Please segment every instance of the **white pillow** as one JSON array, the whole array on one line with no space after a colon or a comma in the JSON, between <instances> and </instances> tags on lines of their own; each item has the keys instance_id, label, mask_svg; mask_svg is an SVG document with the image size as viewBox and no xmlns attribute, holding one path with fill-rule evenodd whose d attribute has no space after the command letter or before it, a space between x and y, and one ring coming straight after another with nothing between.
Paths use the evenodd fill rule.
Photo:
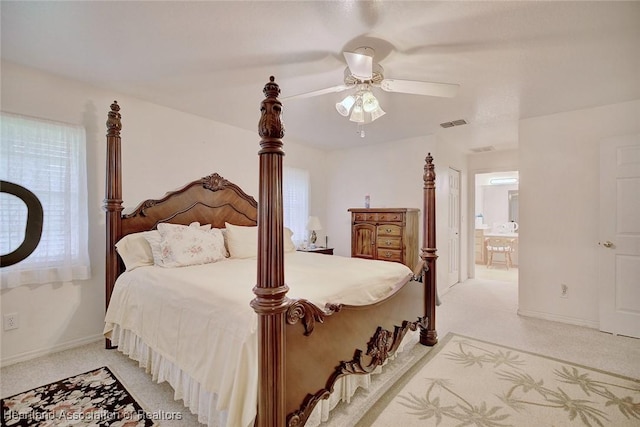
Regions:
<instances>
[{"instance_id":1,"label":"white pillow","mask_svg":"<svg viewBox=\"0 0 640 427\"><path fill-rule=\"evenodd\" d=\"M122 259L126 267L126 271L130 271L142 266L154 265L154 259L152 249L146 238L153 238L153 235L157 235L158 241L159 242L160 236L157 230L149 231L129 234L118 241L115 246L118 253Z\"/></svg>"},{"instance_id":2,"label":"white pillow","mask_svg":"<svg viewBox=\"0 0 640 427\"><path fill-rule=\"evenodd\" d=\"M227 248L231 258L248 258L257 256L258 244L258 227L254 226L241 226L225 223L226 231L226 238ZM291 252L297 250L292 240L293 232L288 228L284 228L284 252Z\"/></svg>"},{"instance_id":3,"label":"white pillow","mask_svg":"<svg viewBox=\"0 0 640 427\"><path fill-rule=\"evenodd\" d=\"M225 223L227 243L228 250L231 258L249 258L257 256L258 236L258 226L239 226L227 223Z\"/></svg>"},{"instance_id":4,"label":"white pillow","mask_svg":"<svg viewBox=\"0 0 640 427\"><path fill-rule=\"evenodd\" d=\"M162 259L162 266L167 267L178 267L216 262L225 258L224 240L221 231L217 229L212 229L207 231L203 230L198 227L162 223L157 226L161 236L160 248Z\"/></svg>"},{"instance_id":5,"label":"white pillow","mask_svg":"<svg viewBox=\"0 0 640 427\"><path fill-rule=\"evenodd\" d=\"M293 252L297 249L292 239L293 235L293 231L288 228L284 228L284 252Z\"/></svg>"}]
</instances>

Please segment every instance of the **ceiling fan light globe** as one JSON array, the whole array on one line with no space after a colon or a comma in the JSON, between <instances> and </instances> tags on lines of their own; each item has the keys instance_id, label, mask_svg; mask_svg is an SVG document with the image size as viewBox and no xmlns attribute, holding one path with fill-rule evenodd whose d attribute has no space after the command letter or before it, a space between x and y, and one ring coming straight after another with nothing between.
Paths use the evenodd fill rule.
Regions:
<instances>
[{"instance_id":1,"label":"ceiling fan light globe","mask_svg":"<svg viewBox=\"0 0 640 427\"><path fill-rule=\"evenodd\" d=\"M350 120L351 121L358 123L363 123L364 121L364 112L361 106L360 105L356 105L353 109L351 113Z\"/></svg>"},{"instance_id":2,"label":"ceiling fan light globe","mask_svg":"<svg viewBox=\"0 0 640 427\"><path fill-rule=\"evenodd\" d=\"M378 106L375 110L371 111L371 121L374 121L379 118L386 114L386 113L382 108Z\"/></svg>"},{"instance_id":3,"label":"ceiling fan light globe","mask_svg":"<svg viewBox=\"0 0 640 427\"><path fill-rule=\"evenodd\" d=\"M351 109L355 103L355 97L352 95L350 95L346 97L341 101L342 102L336 103L336 109L338 113L345 117L349 115Z\"/></svg>"},{"instance_id":4,"label":"ceiling fan light globe","mask_svg":"<svg viewBox=\"0 0 640 427\"><path fill-rule=\"evenodd\" d=\"M371 92L365 92L362 97L363 99L363 108L365 112L370 113L378 108L379 108L379 102Z\"/></svg>"}]
</instances>

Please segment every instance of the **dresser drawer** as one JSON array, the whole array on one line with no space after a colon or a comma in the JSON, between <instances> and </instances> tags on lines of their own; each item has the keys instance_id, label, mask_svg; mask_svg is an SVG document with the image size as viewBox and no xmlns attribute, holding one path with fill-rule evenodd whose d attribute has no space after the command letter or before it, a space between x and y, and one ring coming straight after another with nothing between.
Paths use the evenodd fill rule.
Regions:
<instances>
[{"instance_id":1,"label":"dresser drawer","mask_svg":"<svg viewBox=\"0 0 640 427\"><path fill-rule=\"evenodd\" d=\"M402 213L378 213L377 216L377 221L382 222L402 222L404 218L404 214Z\"/></svg>"},{"instance_id":2,"label":"dresser drawer","mask_svg":"<svg viewBox=\"0 0 640 427\"><path fill-rule=\"evenodd\" d=\"M378 218L378 214L376 213L354 213L353 216L353 221L356 222L377 222Z\"/></svg>"},{"instance_id":3,"label":"dresser drawer","mask_svg":"<svg viewBox=\"0 0 640 427\"><path fill-rule=\"evenodd\" d=\"M382 224L377 227L377 236L388 236L401 237L403 233L403 229L401 226L392 224Z\"/></svg>"},{"instance_id":4,"label":"dresser drawer","mask_svg":"<svg viewBox=\"0 0 640 427\"><path fill-rule=\"evenodd\" d=\"M393 249L389 249L377 248L377 259L382 260L402 262L403 261L402 254L402 250Z\"/></svg>"},{"instance_id":5,"label":"dresser drawer","mask_svg":"<svg viewBox=\"0 0 640 427\"><path fill-rule=\"evenodd\" d=\"M385 249L402 249L402 237L379 236L377 242L378 251Z\"/></svg>"},{"instance_id":6,"label":"dresser drawer","mask_svg":"<svg viewBox=\"0 0 640 427\"><path fill-rule=\"evenodd\" d=\"M385 213L353 213L353 222L392 222L403 223L404 219L404 213Z\"/></svg>"}]
</instances>

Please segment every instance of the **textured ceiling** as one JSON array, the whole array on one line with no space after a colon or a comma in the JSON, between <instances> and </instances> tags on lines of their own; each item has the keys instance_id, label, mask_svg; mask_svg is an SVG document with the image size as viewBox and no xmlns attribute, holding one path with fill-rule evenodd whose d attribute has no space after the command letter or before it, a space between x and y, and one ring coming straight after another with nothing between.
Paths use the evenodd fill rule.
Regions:
<instances>
[{"instance_id":1,"label":"textured ceiling","mask_svg":"<svg viewBox=\"0 0 640 427\"><path fill-rule=\"evenodd\" d=\"M388 78L420 80L461 84L457 98L451 99L392 93L376 92L387 115L365 127L366 138L358 137L355 124L336 113L334 106L346 93L286 101L284 119L288 137L326 150L416 137L437 132L463 142L467 147L490 145L502 148L517 144L516 120L640 98L640 2L405 2L401 1L285 2L203 2L181 1L162 2L124 1L47 2L5 1L0 2L2 59L29 66L242 128L256 131L263 86L273 74L280 85L283 97L341 84L345 66L342 51L371 45ZM439 122L466 119L468 126L441 130Z\"/></svg>"}]
</instances>

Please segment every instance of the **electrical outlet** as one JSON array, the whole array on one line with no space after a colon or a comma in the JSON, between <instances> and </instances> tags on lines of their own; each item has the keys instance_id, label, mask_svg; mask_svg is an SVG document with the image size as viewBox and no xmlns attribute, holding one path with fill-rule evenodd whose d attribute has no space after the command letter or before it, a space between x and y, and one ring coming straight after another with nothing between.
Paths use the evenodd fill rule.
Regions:
<instances>
[{"instance_id":1,"label":"electrical outlet","mask_svg":"<svg viewBox=\"0 0 640 427\"><path fill-rule=\"evenodd\" d=\"M8 330L17 329L19 326L19 317L17 313L12 313L8 314L5 314L3 318L3 328L6 332Z\"/></svg>"},{"instance_id":2,"label":"electrical outlet","mask_svg":"<svg viewBox=\"0 0 640 427\"><path fill-rule=\"evenodd\" d=\"M568 286L565 284L563 283L559 286L561 286L561 290L560 297L563 298L567 298L568 296Z\"/></svg>"}]
</instances>

